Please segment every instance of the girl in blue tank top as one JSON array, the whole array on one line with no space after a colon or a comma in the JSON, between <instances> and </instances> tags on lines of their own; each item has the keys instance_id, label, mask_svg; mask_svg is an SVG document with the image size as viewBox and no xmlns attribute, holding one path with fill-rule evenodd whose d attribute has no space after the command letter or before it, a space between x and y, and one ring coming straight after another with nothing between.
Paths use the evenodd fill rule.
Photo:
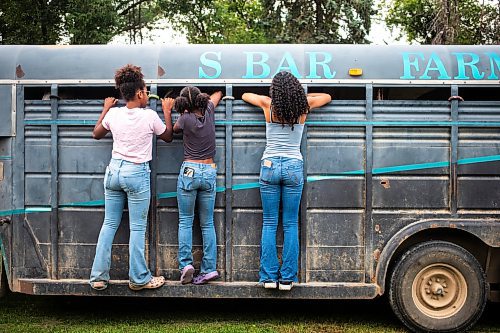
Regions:
<instances>
[{"instance_id":1,"label":"girl in blue tank top","mask_svg":"<svg viewBox=\"0 0 500 333\"><path fill-rule=\"evenodd\" d=\"M298 215L304 181L303 170L303 161L300 149L300 143L307 114L311 109L323 106L331 101L330 95L322 93L311 93L306 95L299 81L290 72L279 72L274 76L270 89L270 97L246 92L242 97L246 102L262 108L266 121L266 147L261 162L261 167L259 181L261 198L263 210L263 222L261 244L259 283L265 288L279 288L279 290L291 290L293 283L298 282L298 260L299 250L298 227ZM282 218L284 238L281 268L279 264L276 245L276 235L278 223L280 202L282 202Z\"/></svg>"}]
</instances>

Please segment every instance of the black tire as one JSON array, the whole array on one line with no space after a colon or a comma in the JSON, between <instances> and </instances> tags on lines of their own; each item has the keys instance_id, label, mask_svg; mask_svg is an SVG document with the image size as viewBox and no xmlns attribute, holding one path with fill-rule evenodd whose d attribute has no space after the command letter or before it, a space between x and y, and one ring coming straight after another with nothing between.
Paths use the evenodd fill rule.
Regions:
<instances>
[{"instance_id":1,"label":"black tire","mask_svg":"<svg viewBox=\"0 0 500 333\"><path fill-rule=\"evenodd\" d=\"M415 332L462 332L467 330L477 322L483 312L487 301L488 285L485 279L485 274L480 264L473 255L463 248L452 243L441 241L430 241L414 246L403 255L396 264L391 275L389 295L389 300L392 308L397 317L411 330Z\"/></svg>"}]
</instances>

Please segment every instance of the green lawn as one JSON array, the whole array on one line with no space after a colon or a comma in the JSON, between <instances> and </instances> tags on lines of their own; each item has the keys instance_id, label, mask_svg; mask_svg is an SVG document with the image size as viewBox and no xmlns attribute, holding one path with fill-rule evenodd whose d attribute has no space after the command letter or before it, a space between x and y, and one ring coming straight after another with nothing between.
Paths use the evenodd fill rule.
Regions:
<instances>
[{"instance_id":1,"label":"green lawn","mask_svg":"<svg viewBox=\"0 0 500 333\"><path fill-rule=\"evenodd\" d=\"M330 333L345 332L373 333L382 332L407 332L397 320L384 300L366 301L306 301L231 300L148 299L134 298L44 297L9 294L0 301L0 333L30 332L28 333L56 332L143 333L171 332L194 333L230 332L253 333L293 333L326 332ZM500 332L499 304L490 304L485 315L472 332Z\"/></svg>"}]
</instances>

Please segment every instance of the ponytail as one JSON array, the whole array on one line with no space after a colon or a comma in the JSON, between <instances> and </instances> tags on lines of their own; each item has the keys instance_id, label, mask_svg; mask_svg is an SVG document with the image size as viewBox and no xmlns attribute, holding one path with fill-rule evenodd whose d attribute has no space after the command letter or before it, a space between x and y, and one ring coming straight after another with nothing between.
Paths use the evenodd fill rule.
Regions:
<instances>
[{"instance_id":1,"label":"ponytail","mask_svg":"<svg viewBox=\"0 0 500 333\"><path fill-rule=\"evenodd\" d=\"M197 95L195 99L194 104L195 107L200 109L201 110L206 110L207 106L208 106L208 102L210 99L210 97L205 93L201 93Z\"/></svg>"},{"instance_id":2,"label":"ponytail","mask_svg":"<svg viewBox=\"0 0 500 333\"><path fill-rule=\"evenodd\" d=\"M174 107L176 111L182 114L186 111L191 112L197 109L204 111L207 109L210 98L206 93L202 93L197 87L191 86L186 86L180 91L180 96L175 99Z\"/></svg>"},{"instance_id":3,"label":"ponytail","mask_svg":"<svg viewBox=\"0 0 500 333\"><path fill-rule=\"evenodd\" d=\"M187 110L189 111L190 110L190 106L189 101L186 97L180 96L176 98L174 104L174 109L178 112L182 114L183 113Z\"/></svg>"}]
</instances>

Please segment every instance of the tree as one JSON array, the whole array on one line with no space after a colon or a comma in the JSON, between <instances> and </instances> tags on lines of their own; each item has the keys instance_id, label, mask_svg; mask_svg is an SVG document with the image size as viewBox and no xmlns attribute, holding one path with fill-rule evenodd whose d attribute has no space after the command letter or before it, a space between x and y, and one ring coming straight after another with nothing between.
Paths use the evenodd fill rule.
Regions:
<instances>
[{"instance_id":1,"label":"tree","mask_svg":"<svg viewBox=\"0 0 500 333\"><path fill-rule=\"evenodd\" d=\"M40 1L20 0L14 1L0 1L0 35L2 44L54 44L60 41L61 37L60 33L63 23L61 19L67 5L67 0Z\"/></svg>"},{"instance_id":2,"label":"tree","mask_svg":"<svg viewBox=\"0 0 500 333\"><path fill-rule=\"evenodd\" d=\"M493 44L500 43L500 5L496 7L484 1L472 0L393 0L386 20L387 26L400 27L406 35L409 42L416 42L424 44Z\"/></svg>"},{"instance_id":3,"label":"tree","mask_svg":"<svg viewBox=\"0 0 500 333\"><path fill-rule=\"evenodd\" d=\"M65 18L65 23L66 33L69 39L69 44L104 44L108 42L116 35L123 24L121 21L114 4L110 1L106 0L96 0L92 1L84 0L71 0Z\"/></svg>"},{"instance_id":4,"label":"tree","mask_svg":"<svg viewBox=\"0 0 500 333\"><path fill-rule=\"evenodd\" d=\"M166 0L159 0L160 7L163 8L165 16L172 24L175 29L185 32L189 43L263 43L268 42L263 27L260 23L263 13L260 0L235 0L231 1L219 0L206 0L188 1Z\"/></svg>"},{"instance_id":5,"label":"tree","mask_svg":"<svg viewBox=\"0 0 500 333\"><path fill-rule=\"evenodd\" d=\"M350 1L334 0L262 0L265 12L265 23L268 28L266 31L270 37L275 36L276 42L289 43L368 43L366 37L370 31L371 23L371 16L375 13L373 9L373 0L354 0Z\"/></svg>"},{"instance_id":6,"label":"tree","mask_svg":"<svg viewBox=\"0 0 500 333\"><path fill-rule=\"evenodd\" d=\"M16 0L16 1L0 1L0 44L55 44L59 43L82 44L101 44L109 42L114 36L125 32L129 32L129 37L132 42L142 42L142 28L148 28L158 18L161 13L156 0Z\"/></svg>"},{"instance_id":7,"label":"tree","mask_svg":"<svg viewBox=\"0 0 500 333\"><path fill-rule=\"evenodd\" d=\"M194 43L305 43L367 43L366 37L369 32L373 10L373 0L353 0L349 1L335 0L236 0L230 1L218 0L180 1L170 0L160 0L167 17L172 23L175 28L186 32L189 42Z\"/></svg>"},{"instance_id":8,"label":"tree","mask_svg":"<svg viewBox=\"0 0 500 333\"><path fill-rule=\"evenodd\" d=\"M122 19L118 22L122 24L117 31L117 35L123 32L128 32L130 43L142 43L143 40L142 29L151 29L155 21L156 21L161 17L162 13L158 0L115 0L116 4L116 9L117 15Z\"/></svg>"}]
</instances>

